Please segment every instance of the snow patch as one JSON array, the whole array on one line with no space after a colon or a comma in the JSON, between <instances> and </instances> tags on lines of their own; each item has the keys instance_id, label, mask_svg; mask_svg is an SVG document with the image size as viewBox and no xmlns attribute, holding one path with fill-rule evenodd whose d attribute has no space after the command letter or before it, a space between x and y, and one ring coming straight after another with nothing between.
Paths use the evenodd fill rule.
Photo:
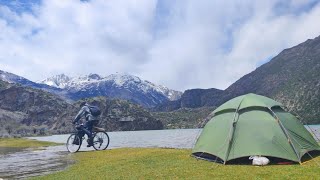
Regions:
<instances>
[{"instance_id":1,"label":"snow patch","mask_svg":"<svg viewBox=\"0 0 320 180\"><path fill-rule=\"evenodd\" d=\"M91 73L91 74L83 76L75 77L70 77L63 74L51 77L40 82L51 86L69 90L76 91L89 91L96 88L101 89L106 89L100 87L106 84L112 84L115 88L127 89L132 92L137 91L143 92L145 94L150 94L156 98L156 94L161 94L166 97L170 100L175 100L181 97L181 92L168 89L167 87L160 85L156 85L148 81L140 79L139 77L127 74L123 74L119 73L110 75L105 77L99 76L101 75ZM103 94L105 93L100 93Z\"/></svg>"}]
</instances>

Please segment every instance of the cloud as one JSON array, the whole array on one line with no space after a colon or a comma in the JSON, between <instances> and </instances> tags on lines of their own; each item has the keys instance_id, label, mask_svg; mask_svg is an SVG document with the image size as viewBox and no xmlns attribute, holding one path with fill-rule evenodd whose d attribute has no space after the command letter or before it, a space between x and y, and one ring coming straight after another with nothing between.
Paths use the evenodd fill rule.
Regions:
<instances>
[{"instance_id":1,"label":"cloud","mask_svg":"<svg viewBox=\"0 0 320 180\"><path fill-rule=\"evenodd\" d=\"M184 1L185 4L178 4L179 7L184 7L182 11L175 10L168 23L170 26L166 27L166 33L156 41L151 49L151 61L145 66L147 77L155 73L154 69L157 68L158 75L153 77L159 82L169 84L174 87L185 89L199 87L214 87L224 89L241 77L255 69L260 62L271 57L276 55L285 48L291 47L308 39L316 37L320 34L319 26L316 22L320 12L319 5L309 8L309 10L298 13L289 8L280 15L277 13L275 8L279 1L254 2L250 1L242 1L240 4L235 1L220 2L206 1Z\"/></svg>"},{"instance_id":2,"label":"cloud","mask_svg":"<svg viewBox=\"0 0 320 180\"><path fill-rule=\"evenodd\" d=\"M235 0L219 1L201 0L197 1L185 0L131 0L107 1L101 0L83 1L75 0L65 1L47 0L28 4L26 10L16 9L12 6L0 3L0 69L21 75L35 81L60 73L65 73L71 75L87 74L92 72L104 75L119 72L134 74L152 82L164 85L174 89L183 90L193 88L225 88L242 76L253 70L262 62L277 54L284 49L320 35L320 24L316 23L320 13L320 4L314 0L303 1L297 0L239 1Z\"/></svg>"}]
</instances>

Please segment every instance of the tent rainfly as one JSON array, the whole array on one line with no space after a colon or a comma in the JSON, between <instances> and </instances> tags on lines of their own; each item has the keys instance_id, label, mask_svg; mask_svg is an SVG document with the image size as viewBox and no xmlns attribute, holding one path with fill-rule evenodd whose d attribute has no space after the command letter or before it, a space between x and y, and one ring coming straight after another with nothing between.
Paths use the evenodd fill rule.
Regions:
<instances>
[{"instance_id":1,"label":"tent rainfly","mask_svg":"<svg viewBox=\"0 0 320 180\"><path fill-rule=\"evenodd\" d=\"M281 104L269 98L262 96L250 93L230 100L225 103L212 112L212 117L205 126L194 147L192 153L193 156L204 159L223 163L224 164L237 159L257 155L283 159L301 163L302 156L311 151L320 151L320 147L308 130L301 124L297 118L283 109Z\"/></svg>"}]
</instances>

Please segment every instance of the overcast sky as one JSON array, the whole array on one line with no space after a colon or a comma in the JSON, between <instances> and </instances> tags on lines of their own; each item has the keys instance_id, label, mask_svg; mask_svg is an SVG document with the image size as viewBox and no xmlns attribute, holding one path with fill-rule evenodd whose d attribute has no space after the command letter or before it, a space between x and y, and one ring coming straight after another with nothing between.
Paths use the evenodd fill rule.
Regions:
<instances>
[{"instance_id":1,"label":"overcast sky","mask_svg":"<svg viewBox=\"0 0 320 180\"><path fill-rule=\"evenodd\" d=\"M319 0L192 0L61 0L0 0L0 70L8 71L35 81L41 80L54 75L64 73L71 76L75 76L96 73L105 76L116 72L133 74L143 79L181 91L193 88L215 88L224 89L241 77L266 62L286 48L291 47L320 35L320 5Z\"/></svg>"}]
</instances>

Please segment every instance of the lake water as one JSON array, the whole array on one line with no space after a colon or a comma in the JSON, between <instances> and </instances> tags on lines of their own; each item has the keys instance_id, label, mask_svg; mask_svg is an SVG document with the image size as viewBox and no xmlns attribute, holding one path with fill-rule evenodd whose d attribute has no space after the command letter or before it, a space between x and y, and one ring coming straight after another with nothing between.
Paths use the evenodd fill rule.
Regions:
<instances>
[{"instance_id":1,"label":"lake water","mask_svg":"<svg viewBox=\"0 0 320 180\"><path fill-rule=\"evenodd\" d=\"M317 141L319 142L320 140L320 125L305 125L305 127L310 133L311 131L311 133L316 140Z\"/></svg>"},{"instance_id":2,"label":"lake water","mask_svg":"<svg viewBox=\"0 0 320 180\"><path fill-rule=\"evenodd\" d=\"M128 147L152 147L175 148L192 148L195 142L197 137L200 133L202 129L177 129L175 130L161 130L139 131L128 131L112 132L108 132L110 139L110 144L108 149ZM29 138L38 140L55 142L60 143L65 143L70 134L65 135L56 135L45 137L33 137Z\"/></svg>"},{"instance_id":3,"label":"lake water","mask_svg":"<svg viewBox=\"0 0 320 180\"><path fill-rule=\"evenodd\" d=\"M192 148L196 141L202 130L203 129L174 129L170 130L161 130L139 131L128 131L112 132L108 132L110 139L110 144L108 149L128 147L150 147L173 148ZM30 139L33 139L45 141L49 141L59 143L65 143L70 135L57 135L42 137L30 137ZM316 140L320 139L320 125L309 125L305 126L315 137ZM87 144L83 144L80 150L88 151L88 149L83 147Z\"/></svg>"}]
</instances>

